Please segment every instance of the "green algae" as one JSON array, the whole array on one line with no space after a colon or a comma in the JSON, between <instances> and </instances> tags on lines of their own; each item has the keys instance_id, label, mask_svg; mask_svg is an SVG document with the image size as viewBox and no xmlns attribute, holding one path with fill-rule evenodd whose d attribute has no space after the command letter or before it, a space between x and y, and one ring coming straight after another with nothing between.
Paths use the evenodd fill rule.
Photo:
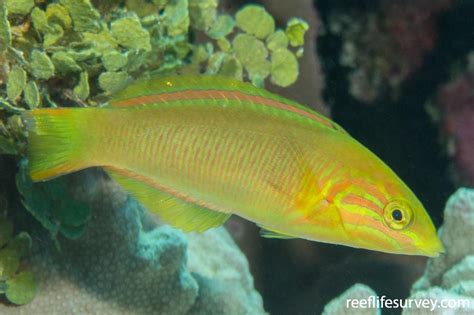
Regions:
<instances>
[{"instance_id":1,"label":"green algae","mask_svg":"<svg viewBox=\"0 0 474 315\"><path fill-rule=\"evenodd\" d=\"M298 63L295 55L289 50L285 48L279 48L274 51L272 55L271 66L271 81L275 84L284 87L291 85L297 78L298 74Z\"/></svg>"},{"instance_id":2,"label":"green algae","mask_svg":"<svg viewBox=\"0 0 474 315\"><path fill-rule=\"evenodd\" d=\"M20 256L21 257L26 257L29 253L32 245L32 241L31 238L28 233L23 231L11 238L7 244L6 249L15 250Z\"/></svg>"},{"instance_id":3,"label":"green algae","mask_svg":"<svg viewBox=\"0 0 474 315\"><path fill-rule=\"evenodd\" d=\"M62 51L61 51L54 53L51 58L52 62L53 62L54 66L58 73L58 75L68 75L68 74L81 72L82 70L78 63L66 52Z\"/></svg>"},{"instance_id":4,"label":"green algae","mask_svg":"<svg viewBox=\"0 0 474 315\"><path fill-rule=\"evenodd\" d=\"M33 8L35 4L33 0L5 0L6 6L9 13L12 14L25 15L29 13Z\"/></svg>"},{"instance_id":5,"label":"green algae","mask_svg":"<svg viewBox=\"0 0 474 315\"><path fill-rule=\"evenodd\" d=\"M104 66L107 71L115 71L119 70L126 65L128 61L127 56L117 51L113 50L111 50L103 55L102 57L102 61Z\"/></svg>"},{"instance_id":6,"label":"green algae","mask_svg":"<svg viewBox=\"0 0 474 315\"><path fill-rule=\"evenodd\" d=\"M289 39L290 43L291 46L295 47L302 46L304 43L304 36L306 32L309 28L309 25L304 20L297 18L293 18L288 21L286 29L286 33Z\"/></svg>"},{"instance_id":7,"label":"green algae","mask_svg":"<svg viewBox=\"0 0 474 315\"><path fill-rule=\"evenodd\" d=\"M229 76L239 80L242 80L243 74L243 67L239 60L236 58L232 56L227 55L223 58L221 66L218 72L219 75Z\"/></svg>"},{"instance_id":8,"label":"green algae","mask_svg":"<svg viewBox=\"0 0 474 315\"><path fill-rule=\"evenodd\" d=\"M31 15L31 21L32 19L33 26L38 32L43 33L47 32L48 28L48 18L47 20L46 12L37 7L35 7L32 12Z\"/></svg>"},{"instance_id":9,"label":"green algae","mask_svg":"<svg viewBox=\"0 0 474 315\"><path fill-rule=\"evenodd\" d=\"M249 34L253 35L259 39L264 39L275 31L275 22L273 18L263 7L255 5L248 5L239 11L236 15L236 25L245 32Z\"/></svg>"},{"instance_id":10,"label":"green algae","mask_svg":"<svg viewBox=\"0 0 474 315\"><path fill-rule=\"evenodd\" d=\"M40 95L37 84L33 81L29 81L26 85L24 91L24 95L25 101L29 109L33 109L39 106L40 104L41 98L40 100Z\"/></svg>"},{"instance_id":11,"label":"green algae","mask_svg":"<svg viewBox=\"0 0 474 315\"><path fill-rule=\"evenodd\" d=\"M184 34L188 32L190 21L188 6L188 0L173 0L166 6L164 11L165 17L164 22L167 28L167 32L169 36L176 36Z\"/></svg>"},{"instance_id":12,"label":"green algae","mask_svg":"<svg viewBox=\"0 0 474 315\"><path fill-rule=\"evenodd\" d=\"M33 300L36 295L37 291L37 287L34 273L31 271L24 271L17 274L17 275L6 281L6 287L5 294L8 300L13 303L19 305L27 304Z\"/></svg>"},{"instance_id":13,"label":"green algae","mask_svg":"<svg viewBox=\"0 0 474 315\"><path fill-rule=\"evenodd\" d=\"M150 14L158 13L160 9L161 9L165 6L168 1L166 0L154 0L150 1L136 0L127 0L126 3L126 7L131 11L135 13L140 17L145 17L150 16Z\"/></svg>"},{"instance_id":14,"label":"green algae","mask_svg":"<svg viewBox=\"0 0 474 315\"><path fill-rule=\"evenodd\" d=\"M221 39L230 34L233 30L235 26L235 21L230 15L224 14L216 18L214 22L210 28L206 33L209 37L216 40Z\"/></svg>"},{"instance_id":15,"label":"green algae","mask_svg":"<svg viewBox=\"0 0 474 315\"><path fill-rule=\"evenodd\" d=\"M292 84L298 79L299 69L296 57L301 57L303 52L304 36L308 25L300 19L291 19L286 30L275 29L275 22L273 18L263 7L256 5L247 5L237 12L235 20L230 16L222 15L217 17L213 24L206 33L210 38L215 39L219 51L209 56L206 73L232 76L241 80L249 80L255 85L263 87L267 78L271 76L270 83L284 87Z\"/></svg>"},{"instance_id":16,"label":"green algae","mask_svg":"<svg viewBox=\"0 0 474 315\"><path fill-rule=\"evenodd\" d=\"M101 30L100 17L100 13L94 8L89 0L60 0L60 3L66 8L72 19L73 25L74 30L78 32L98 32ZM49 5L53 5L54 3Z\"/></svg>"},{"instance_id":17,"label":"green algae","mask_svg":"<svg viewBox=\"0 0 474 315\"><path fill-rule=\"evenodd\" d=\"M88 73L86 72L82 72L80 76L80 79L78 84L74 87L73 92L80 100L84 101L89 97L90 93L90 89Z\"/></svg>"},{"instance_id":18,"label":"green algae","mask_svg":"<svg viewBox=\"0 0 474 315\"><path fill-rule=\"evenodd\" d=\"M48 24L56 24L60 25L63 29L67 31L71 29L72 25L72 18L70 17L68 9L65 7L61 5L56 3L53 3L48 6L45 14L47 21Z\"/></svg>"},{"instance_id":19,"label":"green algae","mask_svg":"<svg viewBox=\"0 0 474 315\"><path fill-rule=\"evenodd\" d=\"M0 154L7 155L17 155L18 153L18 149L13 141L7 137L3 135L0 135ZM1 99L0 101L1 103Z\"/></svg>"},{"instance_id":20,"label":"green algae","mask_svg":"<svg viewBox=\"0 0 474 315\"><path fill-rule=\"evenodd\" d=\"M8 79L7 88L7 96L11 101L15 102L18 97L22 94L24 89L26 85L26 77L27 79L26 72L20 67L15 65L10 72Z\"/></svg>"},{"instance_id":21,"label":"green algae","mask_svg":"<svg viewBox=\"0 0 474 315\"><path fill-rule=\"evenodd\" d=\"M14 250L7 248L0 250L0 279L7 279L11 277L15 274L19 267L20 263L20 256L18 252Z\"/></svg>"},{"instance_id":22,"label":"green algae","mask_svg":"<svg viewBox=\"0 0 474 315\"><path fill-rule=\"evenodd\" d=\"M227 53L231 52L232 46L231 42L226 38L221 38L217 40L217 45L220 50Z\"/></svg>"},{"instance_id":23,"label":"green algae","mask_svg":"<svg viewBox=\"0 0 474 315\"><path fill-rule=\"evenodd\" d=\"M218 0L188 0L189 6L189 14L191 25L194 28L201 31L205 31L209 29L216 19L217 13Z\"/></svg>"},{"instance_id":24,"label":"green algae","mask_svg":"<svg viewBox=\"0 0 474 315\"><path fill-rule=\"evenodd\" d=\"M285 32L281 30L278 30L272 34L268 37L266 41L268 49L272 51L273 51L280 48L285 48L287 47L289 43L289 39Z\"/></svg>"},{"instance_id":25,"label":"green algae","mask_svg":"<svg viewBox=\"0 0 474 315\"><path fill-rule=\"evenodd\" d=\"M119 71L117 72L103 72L99 77L99 86L107 93L112 94L117 92L124 88L130 80L129 75L125 72Z\"/></svg>"},{"instance_id":26,"label":"green algae","mask_svg":"<svg viewBox=\"0 0 474 315\"><path fill-rule=\"evenodd\" d=\"M197 1L193 0L127 0L124 7L111 3L94 6L90 0L62 0L54 2L48 1L26 6L21 10L32 23L24 32L15 32L12 42L11 27L22 29L21 20L15 19L12 27L6 15L7 9L3 4L0 19L1 49L11 48L1 56L12 69L6 75L9 83L6 95L0 95L3 100L0 107L11 112L18 112L23 109L60 104L81 105L94 105L105 100L132 80L180 71L184 73L196 72L231 76L263 86L267 78L271 77L270 83L286 86L294 82L299 74L293 58L286 60L271 56L279 49L290 49L289 44L296 47L292 55L301 56L304 32L308 25L298 19L292 19L285 30L276 29L273 17L261 6L249 5L240 9L235 16L218 12L218 0ZM212 47L204 56L199 44L192 44L190 34L197 31L208 37L207 47ZM255 49L255 54L250 54L251 49ZM279 60L278 67L273 60Z\"/></svg>"},{"instance_id":27,"label":"green algae","mask_svg":"<svg viewBox=\"0 0 474 315\"><path fill-rule=\"evenodd\" d=\"M22 232L14 237L14 228L12 222L1 216L0 217L0 294L4 294L10 302L18 305L27 304L35 297L37 289L36 282L34 275L31 271L22 266L22 259L29 254L32 243L30 236L26 232Z\"/></svg>"},{"instance_id":28,"label":"green algae","mask_svg":"<svg viewBox=\"0 0 474 315\"><path fill-rule=\"evenodd\" d=\"M53 63L49 56L44 52L38 50L34 50L31 55L30 64L32 73L36 78L45 80L49 79L54 76L55 72L55 68Z\"/></svg>"},{"instance_id":29,"label":"green algae","mask_svg":"<svg viewBox=\"0 0 474 315\"><path fill-rule=\"evenodd\" d=\"M262 41L251 35L247 34L240 34L236 36L233 42L233 46L237 57L244 67L249 74L250 78L256 78L263 79L267 77L270 73L270 63L267 59L268 55L268 51L265 45Z\"/></svg>"},{"instance_id":30,"label":"green algae","mask_svg":"<svg viewBox=\"0 0 474 315\"><path fill-rule=\"evenodd\" d=\"M119 19L115 21L111 24L111 33L113 37L117 40L117 43L125 48L130 49L149 51L151 50L150 38L150 34L142 27L140 21L136 15L131 17L126 17Z\"/></svg>"},{"instance_id":31,"label":"green algae","mask_svg":"<svg viewBox=\"0 0 474 315\"><path fill-rule=\"evenodd\" d=\"M90 219L91 210L90 206L74 198L67 189L67 178L61 177L47 182L34 184L28 174L27 164L25 160L20 165L20 170L16 177L16 182L17 188L22 197L22 202L25 207L51 234L54 239L59 234L72 239L80 237L83 233L87 223Z\"/></svg>"},{"instance_id":32,"label":"green algae","mask_svg":"<svg viewBox=\"0 0 474 315\"><path fill-rule=\"evenodd\" d=\"M7 14L6 7L3 1L1 2L0 3L0 52L4 51L10 46L11 42L11 35L10 26L9 22L7 18Z\"/></svg>"}]
</instances>

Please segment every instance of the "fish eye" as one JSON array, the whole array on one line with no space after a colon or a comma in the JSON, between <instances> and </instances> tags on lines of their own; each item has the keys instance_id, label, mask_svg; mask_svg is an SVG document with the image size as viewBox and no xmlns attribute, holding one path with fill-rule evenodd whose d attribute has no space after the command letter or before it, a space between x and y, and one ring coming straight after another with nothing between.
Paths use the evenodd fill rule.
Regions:
<instances>
[{"instance_id":1,"label":"fish eye","mask_svg":"<svg viewBox=\"0 0 474 315\"><path fill-rule=\"evenodd\" d=\"M392 212L392 218L396 221L402 221L403 217L402 211L399 209L393 209Z\"/></svg>"},{"instance_id":2,"label":"fish eye","mask_svg":"<svg viewBox=\"0 0 474 315\"><path fill-rule=\"evenodd\" d=\"M399 200L395 200L388 203L384 209L384 221L387 226L392 229L397 230L402 230L406 228L411 224L413 217L413 213L411 208L406 201Z\"/></svg>"}]
</instances>

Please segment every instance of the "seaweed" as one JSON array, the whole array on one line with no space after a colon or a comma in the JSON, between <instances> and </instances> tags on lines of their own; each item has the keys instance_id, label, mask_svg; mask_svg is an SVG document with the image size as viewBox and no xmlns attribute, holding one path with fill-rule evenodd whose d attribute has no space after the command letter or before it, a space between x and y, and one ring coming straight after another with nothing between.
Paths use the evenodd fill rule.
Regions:
<instances>
[{"instance_id":1,"label":"seaweed","mask_svg":"<svg viewBox=\"0 0 474 315\"><path fill-rule=\"evenodd\" d=\"M50 232L52 237L56 238L59 233L70 239L77 239L83 234L87 223L90 220L91 210L90 206L78 200L71 195L67 189L67 177L62 177L45 182L33 184L28 174L28 169L27 160L20 161L20 169L16 177L17 190L22 194L22 202L26 209Z\"/></svg>"},{"instance_id":2,"label":"seaweed","mask_svg":"<svg viewBox=\"0 0 474 315\"><path fill-rule=\"evenodd\" d=\"M7 84L6 93L0 88L0 95L4 109L29 109L37 107L74 106L95 106L108 100L115 92L135 79L152 77L168 73L198 73L228 75L262 86L268 77L274 85L287 86L295 82L299 74L297 58L301 56L307 24L299 19L291 19L285 30L276 30L274 18L261 6L248 5L239 10L234 17L227 14L218 14L218 0L198 1L189 0L155 1L130 0L123 2L102 3L97 7L89 0L74 1L62 0L58 2L48 1L2 1L0 19L0 59L3 65L0 71L0 84ZM247 44L256 50L250 55ZM199 32L205 40L196 41ZM202 55L203 46L207 53Z\"/></svg>"},{"instance_id":3,"label":"seaweed","mask_svg":"<svg viewBox=\"0 0 474 315\"><path fill-rule=\"evenodd\" d=\"M0 212L3 213L0 217L0 294L4 294L9 302L19 305L26 304L30 302L36 294L37 289L35 277L32 271L26 265L22 264L23 260L29 253L31 247L32 241L28 233L22 232L15 235L14 226L12 222L5 216L7 208L6 199L2 197L1 202L1 207Z\"/></svg>"}]
</instances>

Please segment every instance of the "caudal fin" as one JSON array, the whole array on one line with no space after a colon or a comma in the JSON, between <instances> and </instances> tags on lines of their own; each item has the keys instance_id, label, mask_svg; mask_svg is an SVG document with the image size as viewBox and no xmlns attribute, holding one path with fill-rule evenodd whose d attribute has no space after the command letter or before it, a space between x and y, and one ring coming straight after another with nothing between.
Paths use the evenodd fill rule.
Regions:
<instances>
[{"instance_id":1,"label":"caudal fin","mask_svg":"<svg viewBox=\"0 0 474 315\"><path fill-rule=\"evenodd\" d=\"M84 156L85 148L84 121L84 117L83 109L63 108L59 109L40 109L27 112L22 115L28 131L28 152L30 175L33 181L38 181L50 179L55 177L81 169L86 167Z\"/></svg>"}]
</instances>

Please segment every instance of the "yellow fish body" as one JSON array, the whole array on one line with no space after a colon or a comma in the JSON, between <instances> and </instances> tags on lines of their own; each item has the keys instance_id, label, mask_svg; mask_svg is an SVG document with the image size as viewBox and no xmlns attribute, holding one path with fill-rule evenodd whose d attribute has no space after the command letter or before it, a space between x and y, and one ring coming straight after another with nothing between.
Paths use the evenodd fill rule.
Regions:
<instances>
[{"instance_id":1,"label":"yellow fish body","mask_svg":"<svg viewBox=\"0 0 474 315\"><path fill-rule=\"evenodd\" d=\"M93 166L101 166L136 199L166 222L185 231L203 231L223 224L233 213L254 222L264 229L263 236L287 238L294 237L394 253L435 256L443 250L431 220L420 202L407 186L379 159L336 124L323 116L294 102L248 84L222 77L186 76L166 78L134 84L125 90L106 106L99 108L38 109L25 114L24 118L29 129L29 155L32 180L39 181Z\"/></svg>"}]
</instances>

